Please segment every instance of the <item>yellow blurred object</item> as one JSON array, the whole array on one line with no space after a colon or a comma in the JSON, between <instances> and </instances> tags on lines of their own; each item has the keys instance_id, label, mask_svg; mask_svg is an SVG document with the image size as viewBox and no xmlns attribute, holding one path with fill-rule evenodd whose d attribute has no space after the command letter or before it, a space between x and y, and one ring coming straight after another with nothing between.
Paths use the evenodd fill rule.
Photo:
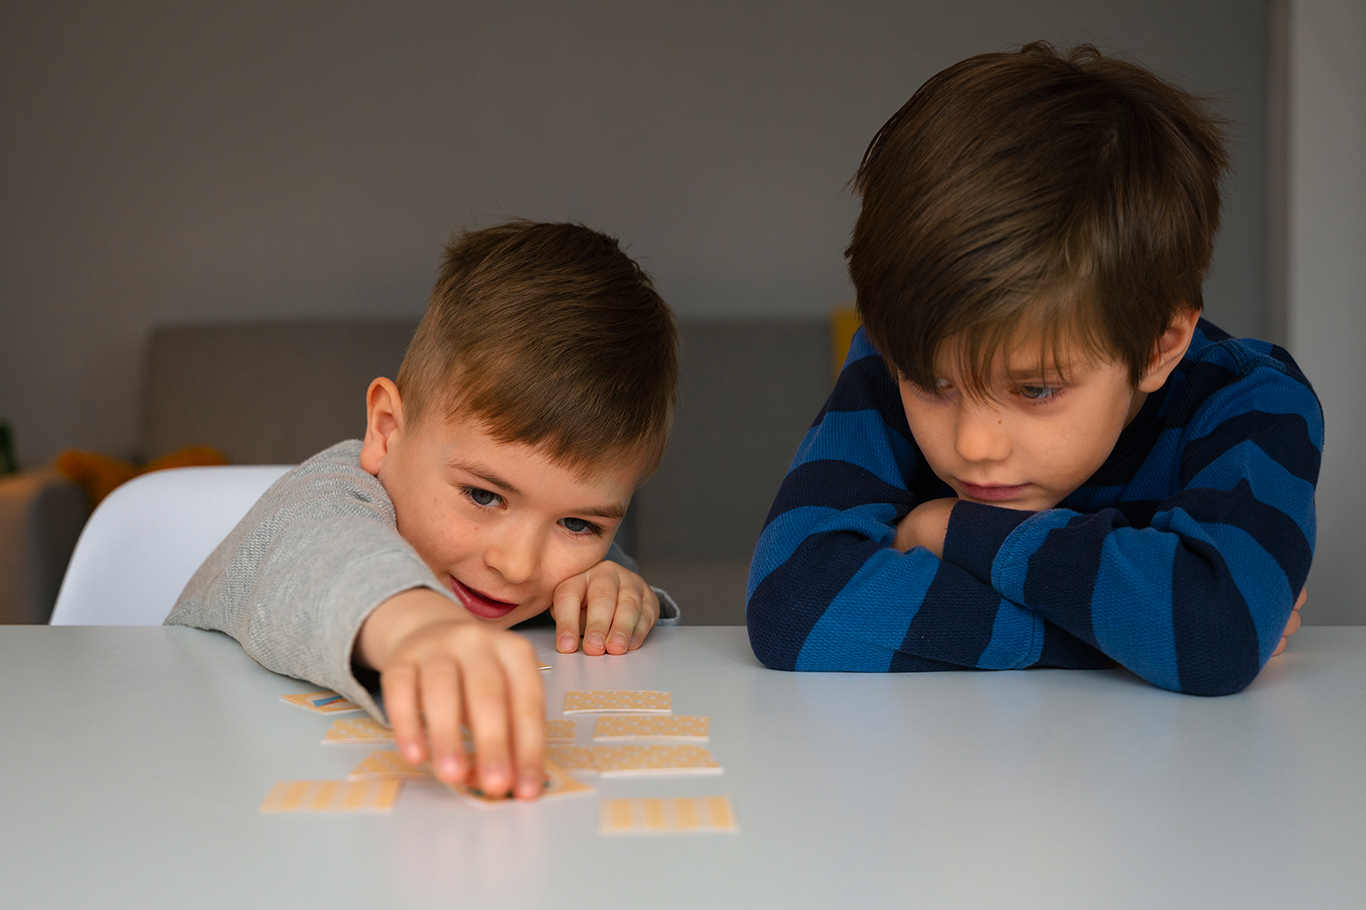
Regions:
<instances>
[{"instance_id":1,"label":"yellow blurred object","mask_svg":"<svg viewBox=\"0 0 1366 910\"><path fill-rule=\"evenodd\" d=\"M141 474L170 468L226 465L229 461L217 450L208 446L192 446L167 454L143 466L136 466L129 462L94 452L75 450L65 450L57 458L53 466L58 471L85 489L92 509L115 488Z\"/></svg>"},{"instance_id":2,"label":"yellow blurred object","mask_svg":"<svg viewBox=\"0 0 1366 910\"><path fill-rule=\"evenodd\" d=\"M837 380L848 354L854 334L862 324L853 305L833 309L830 314L832 362L832 381Z\"/></svg>"}]
</instances>

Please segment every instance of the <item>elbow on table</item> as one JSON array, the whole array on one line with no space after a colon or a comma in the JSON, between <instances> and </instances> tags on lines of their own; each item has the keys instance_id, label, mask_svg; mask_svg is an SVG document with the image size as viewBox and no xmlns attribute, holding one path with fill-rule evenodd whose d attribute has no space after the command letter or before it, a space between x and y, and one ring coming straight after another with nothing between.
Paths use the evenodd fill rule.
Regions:
<instances>
[{"instance_id":1,"label":"elbow on table","mask_svg":"<svg viewBox=\"0 0 1366 910\"><path fill-rule=\"evenodd\" d=\"M1270 654L1269 643L1263 640L1273 627L1278 633L1285 625L1291 604L1259 599L1259 593L1245 582L1240 589L1229 570L1200 577L1193 571L1186 571L1184 584L1174 586L1172 611L1161 642L1134 642L1138 648L1160 656L1167 687L1189 694L1212 696L1236 694L1253 682ZM1170 685L1173 674L1178 685Z\"/></svg>"},{"instance_id":2,"label":"elbow on table","mask_svg":"<svg viewBox=\"0 0 1366 910\"><path fill-rule=\"evenodd\" d=\"M792 671L796 669L797 659L805 638L804 632L795 628L790 616L776 607L771 598L762 596L757 591L746 603L746 624L752 651L760 662L769 669Z\"/></svg>"},{"instance_id":3,"label":"elbow on table","mask_svg":"<svg viewBox=\"0 0 1366 910\"><path fill-rule=\"evenodd\" d=\"M1245 689L1255 678L1260 670L1259 666L1255 666L1250 672L1242 668L1236 669L1224 667L1212 666L1204 673L1184 675L1181 682L1181 691L1186 694L1213 697L1235 694Z\"/></svg>"},{"instance_id":4,"label":"elbow on table","mask_svg":"<svg viewBox=\"0 0 1366 910\"><path fill-rule=\"evenodd\" d=\"M1146 674L1139 674L1156 685L1189 695L1213 697L1235 694L1242 691L1256 678L1262 666L1255 651L1249 654L1245 648L1232 647L1225 643L1218 643L1196 653L1178 655L1176 686L1172 685L1171 677L1155 678Z\"/></svg>"}]
</instances>

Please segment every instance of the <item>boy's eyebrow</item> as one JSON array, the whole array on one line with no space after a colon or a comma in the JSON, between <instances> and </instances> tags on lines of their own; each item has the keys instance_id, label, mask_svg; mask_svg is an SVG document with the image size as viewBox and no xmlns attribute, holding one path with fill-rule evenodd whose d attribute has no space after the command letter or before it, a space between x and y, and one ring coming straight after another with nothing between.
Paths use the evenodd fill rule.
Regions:
<instances>
[{"instance_id":1,"label":"boy's eyebrow","mask_svg":"<svg viewBox=\"0 0 1366 910\"><path fill-rule=\"evenodd\" d=\"M576 510L573 514L576 516L585 516L596 517L613 520L617 520L623 518L625 514L625 508L613 505L609 506L592 507Z\"/></svg>"},{"instance_id":2,"label":"boy's eyebrow","mask_svg":"<svg viewBox=\"0 0 1366 910\"><path fill-rule=\"evenodd\" d=\"M491 485L516 496L522 496L522 491L513 484L495 473L492 469L481 463L456 460L447 463L452 467L465 472Z\"/></svg>"},{"instance_id":3,"label":"boy's eyebrow","mask_svg":"<svg viewBox=\"0 0 1366 910\"><path fill-rule=\"evenodd\" d=\"M1007 377L1013 381L1019 381L1031 379L1056 380L1064 380L1067 374L1054 363L1040 364L1036 362L1028 365L1022 363L1009 365L1006 370Z\"/></svg>"},{"instance_id":4,"label":"boy's eyebrow","mask_svg":"<svg viewBox=\"0 0 1366 910\"><path fill-rule=\"evenodd\" d=\"M514 485L497 474L491 468L481 463L457 460L448 462L450 466L469 474L492 486L515 496L523 496L522 491ZM613 504L604 506L593 506L575 510L573 514L614 520L618 520L624 517L626 510L624 506Z\"/></svg>"}]
</instances>

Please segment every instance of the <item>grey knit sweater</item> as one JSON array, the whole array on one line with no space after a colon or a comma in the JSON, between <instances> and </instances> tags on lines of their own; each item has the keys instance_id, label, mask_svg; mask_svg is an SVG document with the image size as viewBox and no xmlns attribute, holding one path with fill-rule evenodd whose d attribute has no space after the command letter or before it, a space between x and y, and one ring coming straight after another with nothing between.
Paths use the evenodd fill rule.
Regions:
<instances>
[{"instance_id":1,"label":"grey knit sweater","mask_svg":"<svg viewBox=\"0 0 1366 910\"><path fill-rule=\"evenodd\" d=\"M387 722L375 699L353 672L352 653L361 625L372 610L394 595L421 586L454 600L452 592L441 584L397 530L394 507L382 484L360 466L361 442L349 439L305 461L276 481L191 578L165 623L225 632L235 638L252 658L270 670L330 688L364 707L376 720ZM654 589L661 603L661 625L679 622L679 608L665 591ZM614 544L607 557L635 571L636 565Z\"/></svg>"}]
</instances>

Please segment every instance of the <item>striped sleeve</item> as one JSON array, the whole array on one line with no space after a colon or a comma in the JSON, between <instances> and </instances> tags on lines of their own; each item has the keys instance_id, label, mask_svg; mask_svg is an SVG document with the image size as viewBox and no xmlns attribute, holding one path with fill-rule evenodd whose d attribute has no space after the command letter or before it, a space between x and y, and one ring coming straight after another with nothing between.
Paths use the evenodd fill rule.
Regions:
<instances>
[{"instance_id":1,"label":"striped sleeve","mask_svg":"<svg viewBox=\"0 0 1366 910\"><path fill-rule=\"evenodd\" d=\"M793 670L895 671L947 668L1102 667L1116 660L1156 686L1210 696L1239 691L1254 678L1277 645L1308 572L1314 545L1314 497L1323 443L1323 415L1311 388L1285 351L1257 342L1236 342L1204 323L1199 346L1168 390L1142 444L1113 454L1099 473L1058 508L1035 514L960 502L952 512L942 561L921 548L903 554L891 548L897 521L920 502L953 495L919 460L891 375L860 333L833 394L802 443L760 537L748 580L747 615L752 648L768 667Z\"/></svg>"}]
</instances>

